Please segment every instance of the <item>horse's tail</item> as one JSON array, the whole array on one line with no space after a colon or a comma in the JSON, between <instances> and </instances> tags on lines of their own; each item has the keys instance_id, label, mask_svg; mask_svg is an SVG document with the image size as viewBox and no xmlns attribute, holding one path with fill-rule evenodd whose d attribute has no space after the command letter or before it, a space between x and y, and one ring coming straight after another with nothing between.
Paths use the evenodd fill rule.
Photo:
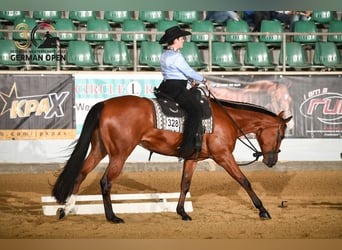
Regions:
<instances>
[{"instance_id":1,"label":"horse's tail","mask_svg":"<svg viewBox=\"0 0 342 250\"><path fill-rule=\"evenodd\" d=\"M75 181L83 166L83 163L87 153L90 143L93 131L97 128L101 111L103 108L104 104L103 102L99 102L92 107L87 115L79 138L72 153L65 166L63 170L57 179L52 191L52 194L56 199L58 203L65 203L67 197L71 195L72 193Z\"/></svg>"}]
</instances>

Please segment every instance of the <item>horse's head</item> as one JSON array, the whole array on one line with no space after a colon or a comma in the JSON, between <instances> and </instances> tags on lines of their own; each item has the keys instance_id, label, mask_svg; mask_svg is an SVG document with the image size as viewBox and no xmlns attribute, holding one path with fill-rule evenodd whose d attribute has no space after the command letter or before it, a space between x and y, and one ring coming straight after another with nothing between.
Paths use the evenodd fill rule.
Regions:
<instances>
[{"instance_id":1,"label":"horse's head","mask_svg":"<svg viewBox=\"0 0 342 250\"><path fill-rule=\"evenodd\" d=\"M263 159L263 163L269 167L273 167L277 163L278 159L278 154L280 151L280 146L283 139L285 135L286 124L292 119L292 116L287 118L283 118L284 113L285 112L281 111L278 116L275 123L268 126L268 125L261 129L256 133L256 137L258 141L262 151Z\"/></svg>"}]
</instances>

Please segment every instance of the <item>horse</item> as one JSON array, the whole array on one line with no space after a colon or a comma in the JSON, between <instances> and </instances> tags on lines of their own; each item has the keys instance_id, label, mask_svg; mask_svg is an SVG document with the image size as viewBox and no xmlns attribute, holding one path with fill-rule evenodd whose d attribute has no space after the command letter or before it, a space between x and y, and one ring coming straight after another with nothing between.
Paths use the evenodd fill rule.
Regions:
<instances>
[{"instance_id":1,"label":"horse","mask_svg":"<svg viewBox=\"0 0 342 250\"><path fill-rule=\"evenodd\" d=\"M52 188L52 194L57 202L64 205L57 214L61 220L74 208L81 183L103 158L108 155L109 161L100 182L106 220L112 223L124 223L123 219L117 216L113 211L110 197L112 184L119 175L126 160L136 146L140 145L147 150L168 156L178 156L178 148L182 139L182 133L159 129L155 128L155 116L154 109L151 99L130 95L125 95L108 99L97 103L90 110L87 115L80 135L70 156ZM176 210L177 214L185 221L193 220L184 209L185 197L190 188L192 177L198 161L210 158L223 168L246 190L254 205L259 211L259 219L271 219L270 215L254 191L249 181L240 169L232 153L236 144L236 140L244 134L255 133L263 158L263 163L270 167L274 166L278 160L281 142L285 135L286 124L290 121L292 117L284 118L284 112L280 112L278 115L262 107L250 104L220 100L208 96L208 101L212 109L213 125L212 133L204 133L202 140L202 149L196 158L184 159L180 189L180 194ZM91 149L88 154L88 149L91 144Z\"/></svg>"}]
</instances>

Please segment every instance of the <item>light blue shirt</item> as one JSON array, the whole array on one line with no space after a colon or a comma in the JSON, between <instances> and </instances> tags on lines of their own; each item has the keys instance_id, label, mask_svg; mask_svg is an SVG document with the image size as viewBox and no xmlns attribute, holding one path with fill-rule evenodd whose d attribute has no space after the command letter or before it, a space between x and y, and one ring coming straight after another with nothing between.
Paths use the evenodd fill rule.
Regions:
<instances>
[{"instance_id":1,"label":"light blue shirt","mask_svg":"<svg viewBox=\"0 0 342 250\"><path fill-rule=\"evenodd\" d=\"M175 50L169 49L163 52L160 58L160 61L161 69L164 80L172 79L176 80L188 80L192 81L193 80L201 82L205 81L204 77L199 74L191 68L179 50Z\"/></svg>"}]
</instances>

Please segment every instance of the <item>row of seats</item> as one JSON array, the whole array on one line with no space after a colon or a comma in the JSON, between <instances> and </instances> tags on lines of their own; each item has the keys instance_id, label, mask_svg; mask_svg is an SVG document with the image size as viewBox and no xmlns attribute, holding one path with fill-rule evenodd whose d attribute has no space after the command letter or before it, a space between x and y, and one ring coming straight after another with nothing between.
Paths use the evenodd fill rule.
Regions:
<instances>
[{"instance_id":1,"label":"row of seats","mask_svg":"<svg viewBox=\"0 0 342 250\"><path fill-rule=\"evenodd\" d=\"M133 17L133 11L104 11L103 19L110 21L110 22L121 23L125 20L131 19L135 18L143 21L147 23L154 24L161 20L171 19L167 11L150 11L142 10L138 12L138 17ZM177 10L173 11L172 20L183 23L191 23L195 21L201 20L203 15L200 14L200 11L181 11ZM69 11L67 18L80 23L85 23L90 20L100 18L98 11ZM66 17L62 15L62 11L33 11L33 18L37 20L53 20L62 18ZM14 22L16 18L30 17L23 11L0 11L0 19L10 22Z\"/></svg>"},{"instance_id":2,"label":"row of seats","mask_svg":"<svg viewBox=\"0 0 342 250\"><path fill-rule=\"evenodd\" d=\"M242 20L238 21L233 20L229 20L226 25L226 32L234 33L224 35L223 39L219 39L218 35L214 34L215 30L213 23L210 21L197 21L192 24L191 32L203 32L191 35L191 41L199 43L207 43L210 39L213 41L219 41L223 40L232 43L236 46L243 45L248 42L254 41L255 36L251 34L236 34L241 33L250 32L247 22ZM101 19L92 19L87 22L87 31L98 31L95 33L86 33L85 40L92 42L102 42L112 40L117 40L113 36L113 31L107 20ZM307 44L309 45L323 40L324 33L319 33L314 22L310 21L296 21L294 28L294 32L305 33L302 35L293 35L293 41ZM261 24L261 32L267 32L272 33L258 36L258 40L267 43L271 46L280 46L283 39L283 27L279 21L267 20L263 20ZM127 42L132 42L134 36L137 42L142 41L155 40L149 37L147 33L137 33L147 31L145 24L140 20L131 19L123 21L122 31L127 32L137 32L134 34L122 33L120 40ZM53 23L55 30L65 31L58 34L60 41L65 42L73 40L79 40L77 33L73 33L76 29L71 19L55 19ZM173 20L162 20L157 23L157 31L162 32L171 26L178 25L178 22ZM329 28L328 32L337 33L342 33L342 20L335 20L330 22ZM33 29L37 23L33 18L18 18L14 20L14 28L17 24L26 23L30 29ZM342 34L327 35L326 41L338 43L342 46ZM13 32L13 40L23 40L22 35L18 32ZM154 39L158 41L163 33L158 33ZM42 38L40 33L36 33L36 39ZM4 34L0 32L0 39L4 39ZM106 32L101 34L101 31Z\"/></svg>"},{"instance_id":3,"label":"row of seats","mask_svg":"<svg viewBox=\"0 0 342 250\"><path fill-rule=\"evenodd\" d=\"M127 19L131 19L133 16L133 11L118 11L109 10L105 11L102 18L99 12L100 11L69 11L68 17L64 15L64 12L60 11L33 11L33 15L32 17L38 20L49 20L58 19L64 17L69 18L75 21L80 22L86 22L91 19L103 18L109 21L120 23ZM149 11L143 10L138 12L138 17L134 17L141 20L152 24L157 22L161 20L170 19L183 23L191 24L195 21L203 20L205 16L205 11L182 11L178 10L172 11L172 16L170 11ZM334 20L334 16L333 11L327 11L317 10L312 12L311 20L317 23L326 24ZM13 22L16 17L30 17L23 11L0 11L0 19L7 20L5 21Z\"/></svg>"},{"instance_id":4,"label":"row of seats","mask_svg":"<svg viewBox=\"0 0 342 250\"><path fill-rule=\"evenodd\" d=\"M278 69L283 67L283 46L281 46L278 56L278 60L274 59L276 63L273 62L274 55L271 54L271 51L265 42L248 42L245 51L243 64L237 60L236 53L231 43L227 42L214 42L212 46L212 66L217 66L221 69L227 69L231 70L245 68L269 70L272 69ZM304 70L317 68L322 69L342 70L341 53L334 42L316 42L314 50L314 57L311 63L308 58L308 54L303 46L298 42L287 42L285 52L285 66L287 69Z\"/></svg>"},{"instance_id":5,"label":"row of seats","mask_svg":"<svg viewBox=\"0 0 342 250\"><path fill-rule=\"evenodd\" d=\"M87 41L71 41L66 52L66 62L63 62L61 66L66 69L75 67L84 68L124 68L128 69L133 67L133 63L131 59L131 55L126 44L122 41L107 41L104 43L103 58L100 63L95 60L94 50ZM243 64L237 60L236 51L230 42L213 42L212 47L211 59L213 68L222 70L247 69L261 69L265 70L274 69L279 69L283 62L283 52L281 47L279 55L278 64L273 63L269 48L264 42L251 42L247 43ZM315 67L333 69L333 70L342 68L340 51L337 48L335 43L329 42L320 42L315 44L314 57L313 64L309 63L304 47L299 42L286 42L286 56L285 61L288 69L307 69ZM152 41L142 41L138 59L140 68L146 67L154 69L158 69L160 65L159 61L163 48L158 42ZM0 67L19 67L24 66L24 62L20 61L20 57L15 56L16 60L11 59L13 55L20 55L20 52L12 40L0 40ZM190 66L198 70L206 69L209 65L204 62L198 46L193 42L185 42L182 49L182 53ZM47 68L56 67L56 60L38 60L32 56L30 63L39 65ZM49 49L45 49L50 58L56 58L57 54L56 50ZM34 55L36 48L31 48L31 55ZM44 54L44 49L38 49L40 54Z\"/></svg>"}]
</instances>

